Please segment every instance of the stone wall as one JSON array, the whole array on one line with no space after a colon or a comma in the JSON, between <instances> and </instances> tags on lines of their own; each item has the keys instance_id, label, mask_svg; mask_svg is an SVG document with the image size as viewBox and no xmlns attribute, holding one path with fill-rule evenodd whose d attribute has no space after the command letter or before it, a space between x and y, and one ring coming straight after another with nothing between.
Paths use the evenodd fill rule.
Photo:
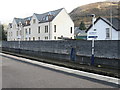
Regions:
<instances>
[{"instance_id":1,"label":"stone wall","mask_svg":"<svg viewBox=\"0 0 120 90\"><path fill-rule=\"evenodd\" d=\"M91 56L91 41L77 40L63 40L65 41L59 40L61 41L21 41L20 44L20 49L28 50L33 51L48 52L62 54L69 54L71 53L71 49L74 48L75 48L76 52L76 55L89 56ZM110 41L95 41L95 57L99 57L116 59L120 59L120 52L119 54L120 46L120 41L112 41L108 40ZM19 43L16 41L13 41L9 42L2 42L2 46L5 47L17 49L19 49Z\"/></svg>"},{"instance_id":2,"label":"stone wall","mask_svg":"<svg viewBox=\"0 0 120 90\"><path fill-rule=\"evenodd\" d=\"M90 65L91 63L91 41L77 40L66 40L64 41L24 41L20 42L20 49L19 46L19 42L15 41L7 42L2 42L2 50L20 54L27 55L32 57L45 58L47 59L62 60L76 62L81 64L85 64ZM95 57L94 64L97 65L101 65L106 67L106 66L111 68L119 68L120 70L120 41L95 41ZM74 49L75 55L74 59L71 59L71 51L73 47Z\"/></svg>"}]
</instances>

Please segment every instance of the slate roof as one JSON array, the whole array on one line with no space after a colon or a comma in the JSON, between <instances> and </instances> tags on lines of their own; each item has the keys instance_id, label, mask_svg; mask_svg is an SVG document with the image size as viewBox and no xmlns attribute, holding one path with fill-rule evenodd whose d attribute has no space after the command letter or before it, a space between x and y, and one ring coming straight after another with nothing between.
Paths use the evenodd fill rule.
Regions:
<instances>
[{"instance_id":1,"label":"slate roof","mask_svg":"<svg viewBox=\"0 0 120 90\"><path fill-rule=\"evenodd\" d=\"M12 23L9 23L10 28L12 28Z\"/></svg>"},{"instance_id":2,"label":"slate roof","mask_svg":"<svg viewBox=\"0 0 120 90\"><path fill-rule=\"evenodd\" d=\"M34 13L39 21L41 22L39 23L48 22L48 20L46 19L49 14L51 16L50 21L52 21L59 13L63 8L60 9L56 10L47 12L42 14L38 14Z\"/></svg>"},{"instance_id":3,"label":"slate roof","mask_svg":"<svg viewBox=\"0 0 120 90\"><path fill-rule=\"evenodd\" d=\"M120 31L120 19L118 18L112 18L112 25L118 30L116 31ZM109 18L106 19L110 22L111 22L111 19Z\"/></svg>"},{"instance_id":4,"label":"slate roof","mask_svg":"<svg viewBox=\"0 0 120 90\"><path fill-rule=\"evenodd\" d=\"M32 17L31 15L30 17L22 18L14 18L17 24L19 24L20 21L24 26L25 24L25 23L28 19L30 21Z\"/></svg>"},{"instance_id":5,"label":"slate roof","mask_svg":"<svg viewBox=\"0 0 120 90\"><path fill-rule=\"evenodd\" d=\"M116 31L120 31L120 19L118 18L112 18L112 29L113 27ZM110 18L106 18L101 17L97 18L97 19L94 23L94 24L98 23L96 22L101 19L109 25L111 26L111 19ZM91 24L86 31L87 32L92 26L92 24Z\"/></svg>"},{"instance_id":6,"label":"slate roof","mask_svg":"<svg viewBox=\"0 0 120 90\"><path fill-rule=\"evenodd\" d=\"M39 21L39 23L44 23L45 22L52 21L59 13L63 8L56 10L47 12L42 14L38 14L34 13ZM14 18L17 24L19 24L20 21L25 27L25 23L28 19L30 21L32 17L31 15L30 17L22 18ZM50 15L50 20L47 19L47 16Z\"/></svg>"},{"instance_id":7,"label":"slate roof","mask_svg":"<svg viewBox=\"0 0 120 90\"><path fill-rule=\"evenodd\" d=\"M75 27L75 29L74 34L80 36L78 35L82 36L86 36L87 34L85 30L80 30L79 27Z\"/></svg>"}]
</instances>

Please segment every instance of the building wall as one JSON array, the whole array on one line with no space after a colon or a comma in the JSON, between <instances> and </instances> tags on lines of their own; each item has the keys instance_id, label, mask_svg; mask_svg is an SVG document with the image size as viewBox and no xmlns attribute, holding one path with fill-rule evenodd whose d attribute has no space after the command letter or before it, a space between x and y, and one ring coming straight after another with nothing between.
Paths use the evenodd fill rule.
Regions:
<instances>
[{"instance_id":1,"label":"building wall","mask_svg":"<svg viewBox=\"0 0 120 90\"><path fill-rule=\"evenodd\" d=\"M29 26L27 26L19 28L21 31L22 29L22 34L21 39L22 41L26 40L24 41L31 39L29 40L33 40L33 36L35 39L35 40L39 40L39 36L40 38L40 40L55 40L59 38L57 37L62 37L60 36L71 38L73 39L74 37L74 24L70 17L66 12L64 8L55 18L52 22L39 23L39 20L37 18L35 14L34 13L30 22L31 25ZM14 19L12 23L12 28L10 29L8 29L8 33L11 32L13 33L12 36L9 36L8 34L8 41L11 41L18 40L17 31L18 31L19 36L20 34L20 30L19 32L18 27L15 28L14 26L16 25L17 26L16 22ZM56 25L57 31L58 32L54 33L54 25ZM45 31L45 26L48 26L48 31L46 34ZM28 33L29 32L29 28L31 29L31 34L27 33L26 32L26 28ZM40 33L38 33L38 28L40 25ZM72 26L72 33L70 33L70 29ZM33 20L36 19L36 23L33 23ZM56 39L54 38L56 35ZM47 39L44 38L48 37L47 38Z\"/></svg>"},{"instance_id":2,"label":"building wall","mask_svg":"<svg viewBox=\"0 0 120 90\"><path fill-rule=\"evenodd\" d=\"M13 20L12 24L12 28L9 28L7 34L7 39L8 41L12 41L17 40L18 37L17 34L18 29L17 24L15 20Z\"/></svg>"},{"instance_id":3,"label":"building wall","mask_svg":"<svg viewBox=\"0 0 120 90\"><path fill-rule=\"evenodd\" d=\"M25 39L29 40L30 37L31 39L32 35L32 31L31 26L25 26L23 29L23 37L24 39L22 40L27 40ZM29 27L31 30L31 34L29 34ZM26 34L26 30L27 28L27 32Z\"/></svg>"},{"instance_id":4,"label":"building wall","mask_svg":"<svg viewBox=\"0 0 120 90\"><path fill-rule=\"evenodd\" d=\"M120 39L120 32L119 30L118 35L119 41Z\"/></svg>"},{"instance_id":5,"label":"building wall","mask_svg":"<svg viewBox=\"0 0 120 90\"><path fill-rule=\"evenodd\" d=\"M26 40L26 37L28 41L30 36L31 39L32 41L34 36L35 40L38 38L36 36L37 32L38 22L39 22L36 17L34 13L30 22L30 26L24 27L24 32L26 32L26 28L28 33L29 31L29 27L31 30L31 34L30 35L27 33L25 33L25 37L24 40ZM36 20L34 24L33 22L34 18Z\"/></svg>"},{"instance_id":6,"label":"building wall","mask_svg":"<svg viewBox=\"0 0 120 90\"><path fill-rule=\"evenodd\" d=\"M67 13L65 9L63 9L55 18L52 22L52 40L54 40L54 37L55 35L57 40L59 36L60 38L61 36L74 39L74 24L70 17ZM54 31L54 25L56 25L56 34ZM71 31L71 26L72 28L72 34Z\"/></svg>"},{"instance_id":7,"label":"building wall","mask_svg":"<svg viewBox=\"0 0 120 90\"><path fill-rule=\"evenodd\" d=\"M111 31L111 27L106 23L102 20L101 19L95 24L94 29L98 30L96 32L96 36L97 36L99 37L95 40L118 40L118 31L116 31L116 30L112 28L112 34L111 36L110 34L110 39L106 39L106 28L110 28L110 31ZM93 28L92 28L87 32L87 40L91 40L91 38L88 38L89 35L90 37L90 34L88 33L93 32ZM111 32L110 32L110 33L111 33Z\"/></svg>"},{"instance_id":8,"label":"building wall","mask_svg":"<svg viewBox=\"0 0 120 90\"><path fill-rule=\"evenodd\" d=\"M24 36L29 38L30 37L32 41L34 36L35 40L39 40L39 36L40 38L40 40L49 40L50 39L51 41L51 33L48 32L52 31L51 25L52 27L51 22L39 23L39 22L36 17L34 14L33 16L30 23L32 24L30 26L26 26L24 29L24 32L27 32L25 31L27 28L28 32L30 27L31 29L31 34L28 34ZM48 31L46 34L45 31L45 26L48 26ZM36 19L36 23L33 23L33 19ZM40 27L40 33L38 33L38 27ZM45 39L45 37L48 37L48 39ZM50 27L50 28L49 29L49 27ZM49 39L49 37L50 37L50 38ZM25 40L25 39L24 38L24 40Z\"/></svg>"}]
</instances>

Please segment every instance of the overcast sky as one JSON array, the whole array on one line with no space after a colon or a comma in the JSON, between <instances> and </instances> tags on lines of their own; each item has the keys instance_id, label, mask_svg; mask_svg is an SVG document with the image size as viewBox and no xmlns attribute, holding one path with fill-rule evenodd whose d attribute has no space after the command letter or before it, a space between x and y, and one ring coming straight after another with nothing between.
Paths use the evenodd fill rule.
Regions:
<instances>
[{"instance_id":1,"label":"overcast sky","mask_svg":"<svg viewBox=\"0 0 120 90\"><path fill-rule=\"evenodd\" d=\"M0 3L0 21L3 23L8 23L12 22L12 21L14 17L21 18L27 17L33 15L33 13L39 13L39 14L54 10L61 8L65 8L66 9L68 13L72 11L75 8L79 6L95 2L102 1L106 1L104 0L1 0Z\"/></svg>"}]
</instances>

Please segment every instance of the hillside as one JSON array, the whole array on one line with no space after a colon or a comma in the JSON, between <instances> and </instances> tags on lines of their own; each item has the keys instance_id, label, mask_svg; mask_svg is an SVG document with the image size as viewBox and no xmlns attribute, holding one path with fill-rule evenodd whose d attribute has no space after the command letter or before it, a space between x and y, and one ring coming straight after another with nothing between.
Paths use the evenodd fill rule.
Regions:
<instances>
[{"instance_id":1,"label":"hillside","mask_svg":"<svg viewBox=\"0 0 120 90\"><path fill-rule=\"evenodd\" d=\"M110 13L112 10L112 13L113 17L117 17L118 15L118 2L109 2L105 1L107 2L101 2L93 3L86 5L81 6L76 8L71 12L70 11L70 15L75 24L75 26L79 26L80 22L83 21L85 22L86 26L89 26L91 23L91 18L86 15L91 14L95 14L97 18L98 17L100 16L105 17L110 17Z\"/></svg>"}]
</instances>

